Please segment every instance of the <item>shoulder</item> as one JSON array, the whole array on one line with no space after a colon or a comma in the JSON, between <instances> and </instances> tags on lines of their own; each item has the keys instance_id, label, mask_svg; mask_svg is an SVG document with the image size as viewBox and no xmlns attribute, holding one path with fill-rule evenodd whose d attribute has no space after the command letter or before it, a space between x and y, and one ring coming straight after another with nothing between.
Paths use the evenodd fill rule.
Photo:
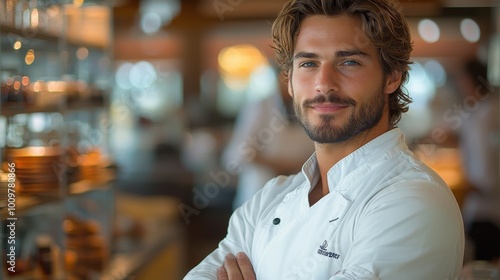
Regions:
<instances>
[{"instance_id":1,"label":"shoulder","mask_svg":"<svg viewBox=\"0 0 500 280\"><path fill-rule=\"evenodd\" d=\"M387 222L388 224L395 223L407 224L409 221L416 230L418 227L425 228L431 226L431 228L439 229L443 232L453 233L462 230L462 216L456 199L451 190L440 176L424 164L417 160L410 160L411 166L403 167L403 172L396 174L392 174L392 178L387 181L382 183L376 191L366 198L362 213L363 217L371 219L384 219L391 217Z\"/></svg>"},{"instance_id":2,"label":"shoulder","mask_svg":"<svg viewBox=\"0 0 500 280\"><path fill-rule=\"evenodd\" d=\"M422 221L426 219L442 219L450 221L452 220L456 223L460 223L461 219L460 211L454 195L444 180L433 170L417 158L411 153L400 153L397 159L380 161L371 178L372 188L365 188L360 195L363 213L371 215L394 213L400 217L413 218L411 219Z\"/></svg>"},{"instance_id":3,"label":"shoulder","mask_svg":"<svg viewBox=\"0 0 500 280\"><path fill-rule=\"evenodd\" d=\"M418 159L412 154L404 154L402 159L398 162L396 167L389 173L375 197L381 199L388 199L392 198L402 200L409 200L425 207L432 205L437 206L449 206L453 208L457 207L455 197L446 183L434 170Z\"/></svg>"},{"instance_id":4,"label":"shoulder","mask_svg":"<svg viewBox=\"0 0 500 280\"><path fill-rule=\"evenodd\" d=\"M389 189L399 188L405 185L410 186L431 186L442 191L450 193L449 188L444 180L431 168L422 161L412 152L409 150L406 149L398 151L396 157L386 158L378 162L379 168L386 174L382 180L384 186L389 186ZM432 152L434 151L422 151L422 153ZM375 172L377 171L375 167Z\"/></svg>"}]
</instances>

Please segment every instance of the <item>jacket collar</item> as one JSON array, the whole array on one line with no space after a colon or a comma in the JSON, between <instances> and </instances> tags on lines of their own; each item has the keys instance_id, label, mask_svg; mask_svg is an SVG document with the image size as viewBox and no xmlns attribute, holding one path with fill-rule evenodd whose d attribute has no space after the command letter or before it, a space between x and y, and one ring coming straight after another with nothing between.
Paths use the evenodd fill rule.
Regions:
<instances>
[{"instance_id":1,"label":"jacket collar","mask_svg":"<svg viewBox=\"0 0 500 280\"><path fill-rule=\"evenodd\" d=\"M407 149L404 136L399 128L395 128L372 140L342 159L337 163L331 167L327 174L328 178L328 183L330 191L334 190L338 187L339 182L351 174L355 170L360 167L365 165L374 160L379 160L388 156L392 156L397 152L394 148L397 146ZM305 163L302 168L302 172L309 183L309 187L314 186L319 178L319 169L315 152ZM344 192L344 190L337 189L338 192Z\"/></svg>"}]
</instances>

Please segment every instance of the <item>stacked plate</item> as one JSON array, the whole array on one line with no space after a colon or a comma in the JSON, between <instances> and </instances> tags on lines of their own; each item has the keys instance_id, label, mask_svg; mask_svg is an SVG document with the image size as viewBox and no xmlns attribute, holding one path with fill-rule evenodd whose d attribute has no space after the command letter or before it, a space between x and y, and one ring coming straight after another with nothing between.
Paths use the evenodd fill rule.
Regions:
<instances>
[{"instance_id":1,"label":"stacked plate","mask_svg":"<svg viewBox=\"0 0 500 280\"><path fill-rule=\"evenodd\" d=\"M0 208L2 208L7 207L8 201L8 189L7 191L8 185L8 173L4 173L3 171L0 171Z\"/></svg>"},{"instance_id":2,"label":"stacked plate","mask_svg":"<svg viewBox=\"0 0 500 280\"><path fill-rule=\"evenodd\" d=\"M79 175L80 175L79 179L84 180L97 180L102 173L103 168L101 166L101 154L99 150L95 149L83 155L80 155L79 160Z\"/></svg>"},{"instance_id":3,"label":"stacked plate","mask_svg":"<svg viewBox=\"0 0 500 280\"><path fill-rule=\"evenodd\" d=\"M60 148L48 147L26 147L28 148L12 149L7 151L6 157L7 161L15 163L15 167L16 181L21 182L19 192L27 194L35 194L58 195L61 183L65 177L65 167L62 156L62 151Z\"/></svg>"}]
</instances>

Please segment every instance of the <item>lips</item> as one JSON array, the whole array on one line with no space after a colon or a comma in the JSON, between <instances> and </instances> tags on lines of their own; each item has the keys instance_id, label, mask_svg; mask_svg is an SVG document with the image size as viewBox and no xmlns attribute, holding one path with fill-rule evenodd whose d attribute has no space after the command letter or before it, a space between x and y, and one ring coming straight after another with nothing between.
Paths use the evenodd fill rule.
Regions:
<instances>
[{"instance_id":1,"label":"lips","mask_svg":"<svg viewBox=\"0 0 500 280\"><path fill-rule=\"evenodd\" d=\"M320 112L321 113L334 113L339 111L343 109L348 107L349 105L340 104L334 103L320 103L318 104L311 104L310 107L316 111Z\"/></svg>"}]
</instances>

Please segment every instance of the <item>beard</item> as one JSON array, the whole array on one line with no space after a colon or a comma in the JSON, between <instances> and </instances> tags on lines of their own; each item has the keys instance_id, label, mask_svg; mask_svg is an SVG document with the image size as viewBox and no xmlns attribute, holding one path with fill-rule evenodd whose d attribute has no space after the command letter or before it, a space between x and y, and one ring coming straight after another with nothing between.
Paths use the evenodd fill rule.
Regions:
<instances>
[{"instance_id":1,"label":"beard","mask_svg":"<svg viewBox=\"0 0 500 280\"><path fill-rule=\"evenodd\" d=\"M357 135L372 128L379 123L383 115L386 102L385 94L383 90L383 82L375 91L370 93L374 95L365 103L359 104L353 99L346 97L341 97L335 93L327 95L320 95L312 99L307 100L300 104L294 100L294 108L295 114L298 120L304 128L308 136L314 141L318 143L340 143L351 139ZM320 115L321 120L318 125L312 124L305 112L310 105L323 103L328 102L347 106L354 109L348 117L346 122L339 126L334 126L330 124L337 117L332 114ZM291 87L292 95L294 97L293 87Z\"/></svg>"}]
</instances>

